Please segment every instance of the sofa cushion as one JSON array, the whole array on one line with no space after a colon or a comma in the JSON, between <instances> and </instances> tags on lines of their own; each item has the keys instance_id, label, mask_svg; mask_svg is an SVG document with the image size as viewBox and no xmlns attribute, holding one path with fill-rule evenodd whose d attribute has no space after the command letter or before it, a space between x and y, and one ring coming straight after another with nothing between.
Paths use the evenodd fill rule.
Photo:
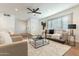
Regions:
<instances>
[{"instance_id":1,"label":"sofa cushion","mask_svg":"<svg viewBox=\"0 0 79 59\"><path fill-rule=\"evenodd\" d=\"M63 34L56 33L52 35L51 38L56 39L61 39L62 35Z\"/></svg>"},{"instance_id":2,"label":"sofa cushion","mask_svg":"<svg viewBox=\"0 0 79 59\"><path fill-rule=\"evenodd\" d=\"M12 42L21 41L25 39L21 36L11 36L12 40Z\"/></svg>"},{"instance_id":3,"label":"sofa cushion","mask_svg":"<svg viewBox=\"0 0 79 59\"><path fill-rule=\"evenodd\" d=\"M0 44L11 44L12 42L12 40L8 32L0 32Z\"/></svg>"}]
</instances>

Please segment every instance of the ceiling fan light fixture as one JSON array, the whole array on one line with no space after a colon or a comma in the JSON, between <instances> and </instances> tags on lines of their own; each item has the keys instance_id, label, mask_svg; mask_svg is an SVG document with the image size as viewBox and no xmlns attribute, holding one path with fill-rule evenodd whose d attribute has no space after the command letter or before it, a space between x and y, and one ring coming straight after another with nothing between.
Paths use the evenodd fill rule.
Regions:
<instances>
[{"instance_id":1,"label":"ceiling fan light fixture","mask_svg":"<svg viewBox=\"0 0 79 59\"><path fill-rule=\"evenodd\" d=\"M37 14L33 13L31 13L35 16Z\"/></svg>"}]
</instances>

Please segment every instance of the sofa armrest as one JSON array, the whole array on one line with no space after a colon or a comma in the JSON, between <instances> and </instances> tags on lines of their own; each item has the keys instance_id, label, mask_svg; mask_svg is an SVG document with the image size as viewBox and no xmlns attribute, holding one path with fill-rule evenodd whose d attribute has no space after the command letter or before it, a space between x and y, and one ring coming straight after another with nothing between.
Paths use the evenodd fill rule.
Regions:
<instances>
[{"instance_id":1,"label":"sofa armrest","mask_svg":"<svg viewBox=\"0 0 79 59\"><path fill-rule=\"evenodd\" d=\"M11 39L12 37L12 42L15 42L20 41L25 39L21 36L12 36Z\"/></svg>"},{"instance_id":2,"label":"sofa armrest","mask_svg":"<svg viewBox=\"0 0 79 59\"><path fill-rule=\"evenodd\" d=\"M28 54L28 48L27 41L23 41L25 40L22 41L14 42L11 44L4 45L0 45L0 55L5 56L27 56Z\"/></svg>"}]
</instances>

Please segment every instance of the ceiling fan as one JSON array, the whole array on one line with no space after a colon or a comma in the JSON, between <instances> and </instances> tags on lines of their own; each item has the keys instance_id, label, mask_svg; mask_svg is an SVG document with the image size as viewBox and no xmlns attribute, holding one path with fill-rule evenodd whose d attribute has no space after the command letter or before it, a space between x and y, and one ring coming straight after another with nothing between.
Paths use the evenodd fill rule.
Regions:
<instances>
[{"instance_id":1,"label":"ceiling fan","mask_svg":"<svg viewBox=\"0 0 79 59\"><path fill-rule=\"evenodd\" d=\"M40 14L42 13L40 12L36 12L40 9L39 8L35 9L26 8L31 12L27 12L29 13Z\"/></svg>"}]
</instances>

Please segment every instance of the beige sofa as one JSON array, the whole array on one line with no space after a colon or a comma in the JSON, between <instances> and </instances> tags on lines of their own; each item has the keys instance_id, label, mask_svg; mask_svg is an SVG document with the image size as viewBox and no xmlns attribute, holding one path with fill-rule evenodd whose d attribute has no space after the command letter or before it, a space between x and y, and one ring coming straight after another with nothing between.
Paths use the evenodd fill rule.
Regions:
<instances>
[{"instance_id":1,"label":"beige sofa","mask_svg":"<svg viewBox=\"0 0 79 59\"><path fill-rule=\"evenodd\" d=\"M47 34L47 38L49 38L53 40L64 42L66 42L67 39L68 41L68 32L64 31L60 32L57 32L53 34Z\"/></svg>"},{"instance_id":2,"label":"beige sofa","mask_svg":"<svg viewBox=\"0 0 79 59\"><path fill-rule=\"evenodd\" d=\"M21 41L14 42L11 44L6 44L8 45L4 44L0 45L0 56L27 56L28 54L28 52L27 41L23 40Z\"/></svg>"},{"instance_id":3,"label":"beige sofa","mask_svg":"<svg viewBox=\"0 0 79 59\"><path fill-rule=\"evenodd\" d=\"M32 35L29 33L16 33L14 34L10 34L10 36L22 36L24 38L30 38Z\"/></svg>"}]
</instances>

